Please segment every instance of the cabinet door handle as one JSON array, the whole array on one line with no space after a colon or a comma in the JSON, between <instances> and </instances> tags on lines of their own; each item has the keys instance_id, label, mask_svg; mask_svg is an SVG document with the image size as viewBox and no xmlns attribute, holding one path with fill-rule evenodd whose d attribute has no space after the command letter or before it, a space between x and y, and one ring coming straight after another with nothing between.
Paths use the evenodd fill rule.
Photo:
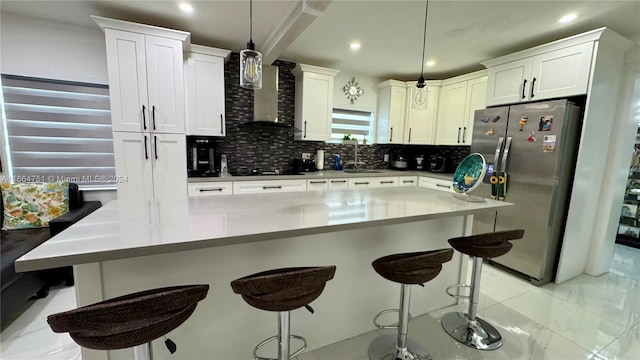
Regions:
<instances>
[{"instance_id":1,"label":"cabinet door handle","mask_svg":"<svg viewBox=\"0 0 640 360\"><path fill-rule=\"evenodd\" d=\"M525 92L527 81L528 80L524 79L522 89L522 99L526 99L524 98L526 97Z\"/></svg>"},{"instance_id":2,"label":"cabinet door handle","mask_svg":"<svg viewBox=\"0 0 640 360\"><path fill-rule=\"evenodd\" d=\"M306 138L307 136L307 121L304 121L304 133L303 137Z\"/></svg>"},{"instance_id":3,"label":"cabinet door handle","mask_svg":"<svg viewBox=\"0 0 640 360\"><path fill-rule=\"evenodd\" d=\"M218 191L223 191L223 188L209 188L205 189L199 189L200 192Z\"/></svg>"},{"instance_id":4,"label":"cabinet door handle","mask_svg":"<svg viewBox=\"0 0 640 360\"><path fill-rule=\"evenodd\" d=\"M395 182L393 181L380 181L381 184L392 184Z\"/></svg>"},{"instance_id":5,"label":"cabinet door handle","mask_svg":"<svg viewBox=\"0 0 640 360\"><path fill-rule=\"evenodd\" d=\"M533 98L534 96L534 91L536 79L535 76L532 80L531 87L530 97Z\"/></svg>"},{"instance_id":6,"label":"cabinet door handle","mask_svg":"<svg viewBox=\"0 0 640 360\"><path fill-rule=\"evenodd\" d=\"M142 109L143 123L143 129L146 130L147 130L146 121L146 106L144 105L142 105Z\"/></svg>"},{"instance_id":7,"label":"cabinet door handle","mask_svg":"<svg viewBox=\"0 0 640 360\"><path fill-rule=\"evenodd\" d=\"M152 108L152 119L153 129L155 132L156 128L156 124L155 109L155 105L153 105Z\"/></svg>"},{"instance_id":8,"label":"cabinet door handle","mask_svg":"<svg viewBox=\"0 0 640 360\"><path fill-rule=\"evenodd\" d=\"M224 127L223 118L223 114L220 114L220 120L221 134L224 134Z\"/></svg>"},{"instance_id":9,"label":"cabinet door handle","mask_svg":"<svg viewBox=\"0 0 640 360\"><path fill-rule=\"evenodd\" d=\"M448 185L436 184L437 187L441 187L449 189L451 186Z\"/></svg>"},{"instance_id":10,"label":"cabinet door handle","mask_svg":"<svg viewBox=\"0 0 640 360\"><path fill-rule=\"evenodd\" d=\"M331 183L346 183L346 180L331 180Z\"/></svg>"},{"instance_id":11,"label":"cabinet door handle","mask_svg":"<svg viewBox=\"0 0 640 360\"><path fill-rule=\"evenodd\" d=\"M275 185L277 186L263 186L264 191L265 190L272 189L280 189L283 187L279 185Z\"/></svg>"},{"instance_id":12,"label":"cabinet door handle","mask_svg":"<svg viewBox=\"0 0 640 360\"><path fill-rule=\"evenodd\" d=\"M391 127L390 130L390 137L389 142L391 142L393 137L393 127Z\"/></svg>"},{"instance_id":13,"label":"cabinet door handle","mask_svg":"<svg viewBox=\"0 0 640 360\"><path fill-rule=\"evenodd\" d=\"M154 149L155 157L156 161L158 159L157 144L157 138L154 134Z\"/></svg>"},{"instance_id":14,"label":"cabinet door handle","mask_svg":"<svg viewBox=\"0 0 640 360\"><path fill-rule=\"evenodd\" d=\"M466 135L467 127L464 127L463 130L462 143L465 143Z\"/></svg>"},{"instance_id":15,"label":"cabinet door handle","mask_svg":"<svg viewBox=\"0 0 640 360\"><path fill-rule=\"evenodd\" d=\"M367 185L370 183L368 182L355 182L354 185Z\"/></svg>"},{"instance_id":16,"label":"cabinet door handle","mask_svg":"<svg viewBox=\"0 0 640 360\"><path fill-rule=\"evenodd\" d=\"M325 181L310 181L311 184L322 184L326 183L326 179Z\"/></svg>"},{"instance_id":17,"label":"cabinet door handle","mask_svg":"<svg viewBox=\"0 0 640 360\"><path fill-rule=\"evenodd\" d=\"M144 146L145 160L149 158L148 156L147 145L147 137L145 134L144 139Z\"/></svg>"},{"instance_id":18,"label":"cabinet door handle","mask_svg":"<svg viewBox=\"0 0 640 360\"><path fill-rule=\"evenodd\" d=\"M409 128L408 141L410 144L411 140L411 136L412 128Z\"/></svg>"},{"instance_id":19,"label":"cabinet door handle","mask_svg":"<svg viewBox=\"0 0 640 360\"><path fill-rule=\"evenodd\" d=\"M462 128L460 127L458 128L457 139L457 143L460 143L460 135Z\"/></svg>"},{"instance_id":20,"label":"cabinet door handle","mask_svg":"<svg viewBox=\"0 0 640 360\"><path fill-rule=\"evenodd\" d=\"M403 180L403 183L414 183L414 180Z\"/></svg>"}]
</instances>

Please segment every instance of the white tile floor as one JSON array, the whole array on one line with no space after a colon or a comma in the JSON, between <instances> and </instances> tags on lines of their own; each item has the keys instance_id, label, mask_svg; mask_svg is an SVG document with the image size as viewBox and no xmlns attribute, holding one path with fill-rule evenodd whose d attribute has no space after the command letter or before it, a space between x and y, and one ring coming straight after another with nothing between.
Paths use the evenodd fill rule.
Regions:
<instances>
[{"instance_id":1,"label":"white tile floor","mask_svg":"<svg viewBox=\"0 0 640 360\"><path fill-rule=\"evenodd\" d=\"M577 359L623 359L640 360L640 250L616 244L610 272L600 277L582 275L560 285L548 284L540 288L488 266L483 267L479 315L493 323L505 338L505 344L498 350L486 352L473 350L460 345L443 332L438 319L445 313L467 309L464 304L443 309L415 318L410 324L409 336L428 349L434 359L556 359L560 360ZM0 334L0 358L4 360L40 359L80 359L80 348L65 334L53 334L46 324L46 315L75 308L74 288L53 288L48 298L36 301L23 315ZM369 333L299 355L299 360L366 360L368 343L380 334L388 333L392 330L383 330Z\"/></svg>"}]
</instances>

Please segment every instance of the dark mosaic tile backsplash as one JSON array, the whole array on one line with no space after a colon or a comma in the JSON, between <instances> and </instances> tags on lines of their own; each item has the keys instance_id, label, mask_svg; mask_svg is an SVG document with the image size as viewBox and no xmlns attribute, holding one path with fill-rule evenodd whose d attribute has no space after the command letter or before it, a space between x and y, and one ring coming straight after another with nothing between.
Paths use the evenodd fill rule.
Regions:
<instances>
[{"instance_id":1,"label":"dark mosaic tile backsplash","mask_svg":"<svg viewBox=\"0 0 640 360\"><path fill-rule=\"evenodd\" d=\"M280 67L279 76L279 115L280 121L290 124L292 128L273 128L249 126L245 124L253 119L253 94L251 90L241 88L239 84L239 55L232 52L225 66L226 126L226 138L216 138L216 154L227 154L229 171L236 172L241 169L252 169L271 170L277 168L284 170L291 170L293 159L300 158L302 152L311 152L314 157L317 149L325 150L325 169L333 169L333 154L339 154L345 163L354 161L354 145L332 144L321 142L294 141L295 91L295 76L290 72L296 64L278 60L273 64ZM410 169L415 167L414 159L416 155L423 155L427 158L431 155L447 156L451 159L450 166L454 169L461 160L469 154L469 146L425 146L403 145L379 145L375 144L358 146L359 162L365 162L361 167L378 169L387 168L388 164L384 162L384 154L408 156Z\"/></svg>"}]
</instances>

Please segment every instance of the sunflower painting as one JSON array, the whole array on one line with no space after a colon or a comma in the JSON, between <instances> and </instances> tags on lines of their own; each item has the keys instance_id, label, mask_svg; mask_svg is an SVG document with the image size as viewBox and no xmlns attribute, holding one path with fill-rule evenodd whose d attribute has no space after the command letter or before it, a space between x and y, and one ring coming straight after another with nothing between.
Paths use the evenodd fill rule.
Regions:
<instances>
[{"instance_id":1,"label":"sunflower painting","mask_svg":"<svg viewBox=\"0 0 640 360\"><path fill-rule=\"evenodd\" d=\"M49 183L20 183L14 184L4 183L0 184L0 188L2 192L4 219L2 226L2 230L47 227L50 221L68 212L69 205L68 182L51 182Z\"/></svg>"}]
</instances>

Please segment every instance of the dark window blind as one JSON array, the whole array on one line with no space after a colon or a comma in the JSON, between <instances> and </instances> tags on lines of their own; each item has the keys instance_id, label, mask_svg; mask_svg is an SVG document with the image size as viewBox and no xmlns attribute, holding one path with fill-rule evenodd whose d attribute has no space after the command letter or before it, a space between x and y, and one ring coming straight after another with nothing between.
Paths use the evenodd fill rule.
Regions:
<instances>
[{"instance_id":1,"label":"dark window blind","mask_svg":"<svg viewBox=\"0 0 640 360\"><path fill-rule=\"evenodd\" d=\"M100 186L114 184L115 171L108 86L6 75L2 75L2 87L5 109L6 125L13 179L22 182L43 181L68 181L84 185Z\"/></svg>"}]
</instances>

